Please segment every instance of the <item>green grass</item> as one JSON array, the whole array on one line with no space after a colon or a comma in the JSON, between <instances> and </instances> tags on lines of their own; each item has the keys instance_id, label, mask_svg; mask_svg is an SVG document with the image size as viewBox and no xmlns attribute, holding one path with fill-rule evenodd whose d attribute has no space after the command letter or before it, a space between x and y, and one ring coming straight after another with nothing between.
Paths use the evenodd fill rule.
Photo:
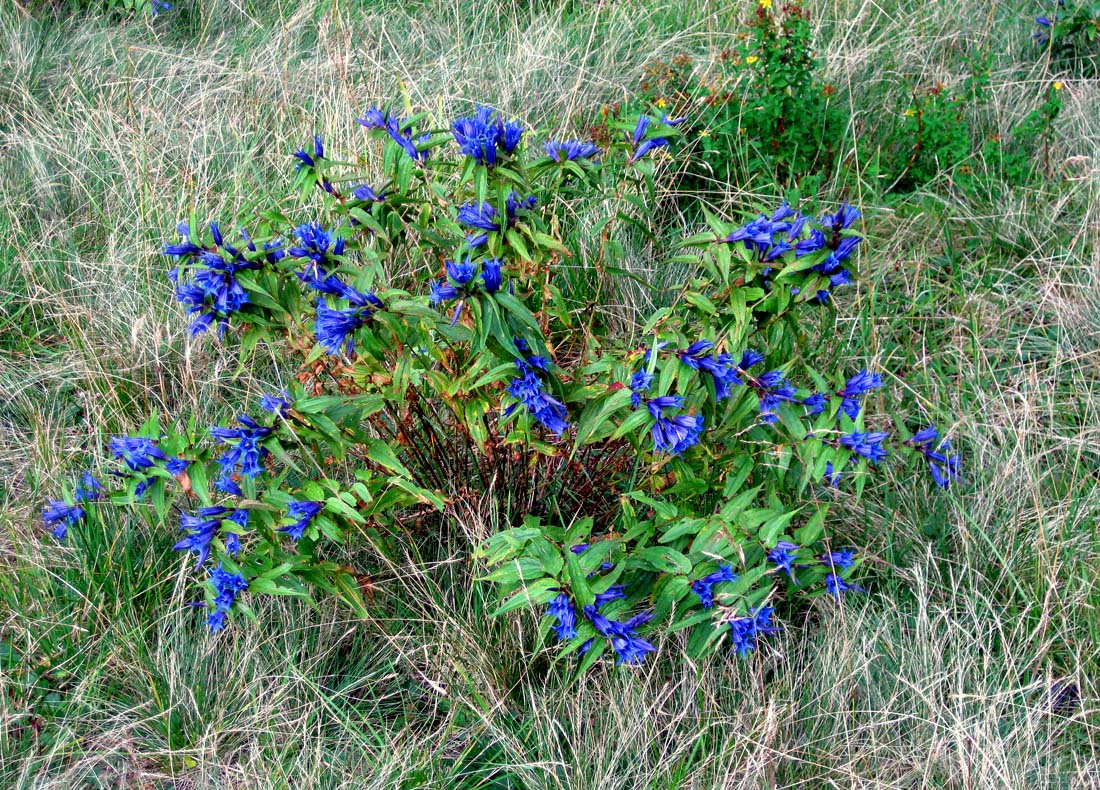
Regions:
<instances>
[{"instance_id":1,"label":"green grass","mask_svg":"<svg viewBox=\"0 0 1100 790\"><path fill-rule=\"evenodd\" d=\"M226 222L279 199L290 151L317 130L334 149L361 150L363 137L353 118L369 104L399 96L446 119L454 107L485 100L542 128L631 94L646 60L731 46L744 9L717 2L582 3L574 0L387 2L184 3L152 22L83 16L32 19L10 0L0 0L0 688L0 785L14 787L457 787L528 788L898 787L1091 787L1099 783L1100 475L1100 162L1100 81L1054 72L1028 48L1028 15L991 0L967 8L943 2L864 4L843 0L810 3L828 73L852 111L847 170L835 179L865 210L869 242L860 263L867 277L838 300L838 319L821 331L816 356L885 369L905 422L948 425L965 455L966 484L944 495L901 470L880 475L858 503L841 494L830 523L835 535L867 549L870 593L839 610L822 605L793 622L752 661L686 662L674 637L661 644L661 658L635 671L595 670L577 683L539 640L532 616L488 617L494 605L460 535L409 558L357 557L377 571L370 619L358 622L332 603L258 602L258 616L211 640L188 602L197 597L189 563L173 552L176 524L150 526L135 514L98 524L63 548L43 535L36 509L113 433L135 429L149 412L215 421L286 375L272 360L240 373L233 349L190 338L165 282L158 248L188 209ZM986 113L1000 129L1020 121L1052 77L1067 83L1048 182L1025 190L993 183L980 194L961 193L946 179L909 196L885 198L873 168L877 136L913 74L951 82L969 50L987 47L997 54ZM580 272L575 287L628 332L645 308L643 290L593 281ZM711 199L729 217L776 196L728 184ZM627 237L628 266L643 278L663 277L647 244ZM476 507L460 520L472 535L485 530Z\"/></svg>"}]
</instances>

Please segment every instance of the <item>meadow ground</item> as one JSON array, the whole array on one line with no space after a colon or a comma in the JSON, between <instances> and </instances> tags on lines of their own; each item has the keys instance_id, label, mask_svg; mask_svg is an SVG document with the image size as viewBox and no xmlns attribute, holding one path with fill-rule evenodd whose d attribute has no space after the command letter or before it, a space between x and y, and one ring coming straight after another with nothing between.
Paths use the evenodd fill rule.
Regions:
<instances>
[{"instance_id":1,"label":"meadow ground","mask_svg":"<svg viewBox=\"0 0 1100 790\"><path fill-rule=\"evenodd\" d=\"M488 102L536 127L633 94L645 62L686 51L701 56L731 45L749 8L725 2L517 0L187 2L150 22L90 14L32 15L12 0L0 4L0 787L464 787L536 788L891 787L1100 787L1100 110L1100 80L1057 70L1030 46L1032 7L1000 2L809 1L820 56L849 111L847 197L863 208L868 242L859 264L864 278L838 301L838 331L821 341L823 351L873 365L953 434L964 453L965 483L946 494L881 475L856 503L839 500L832 528L870 553L871 591L838 609L818 607L769 642L753 661L683 659L670 639L658 659L632 671L594 670L574 685L533 648L534 617L490 618L492 591L478 583L459 530L448 544L395 570L378 588L371 618L363 623L331 603L266 602L261 620L209 639L193 609L190 566L171 550L177 529L141 530L128 523L101 535L92 554L56 544L41 527L38 510L74 463L154 410L209 421L224 417L230 397L267 391L275 364L238 372L236 354L207 338L189 339L165 278L160 247L188 209L226 218L279 199L266 184L289 173L287 154L317 131L334 147L354 151L362 133L352 120L368 105L400 94L443 119L474 101ZM985 103L999 125L1010 130L1053 78L1066 86L1046 183L1023 188L991 183L975 194L939 182L898 197L872 176L876 122L916 74L949 82L976 48L997 53ZM763 187L729 184L716 208L730 218L777 197ZM650 276L654 264L639 253L636 272Z\"/></svg>"}]
</instances>

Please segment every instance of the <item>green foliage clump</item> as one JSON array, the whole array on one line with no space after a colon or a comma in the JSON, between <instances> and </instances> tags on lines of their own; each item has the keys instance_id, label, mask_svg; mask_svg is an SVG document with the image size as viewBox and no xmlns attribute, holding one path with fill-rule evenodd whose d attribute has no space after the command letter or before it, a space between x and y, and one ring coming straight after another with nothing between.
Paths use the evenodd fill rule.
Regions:
<instances>
[{"instance_id":1,"label":"green foliage clump","mask_svg":"<svg viewBox=\"0 0 1100 790\"><path fill-rule=\"evenodd\" d=\"M836 97L836 88L825 81L816 55L808 11L799 0L776 7L769 0L757 3L737 46L716 54L713 64L702 67L688 54L648 64L641 83L640 103L689 118L687 141L694 146L698 156L687 164L683 186L702 191L734 183L749 186L758 181L813 190L833 168L845 134L848 118Z\"/></svg>"}]
</instances>

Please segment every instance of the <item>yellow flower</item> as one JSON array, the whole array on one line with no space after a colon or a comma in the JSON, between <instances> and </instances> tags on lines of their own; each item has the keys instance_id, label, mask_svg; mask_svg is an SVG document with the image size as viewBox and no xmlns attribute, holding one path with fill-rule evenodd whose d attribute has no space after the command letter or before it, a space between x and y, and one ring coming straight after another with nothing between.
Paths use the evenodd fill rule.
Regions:
<instances>
[{"instance_id":1,"label":"yellow flower","mask_svg":"<svg viewBox=\"0 0 1100 790\"><path fill-rule=\"evenodd\" d=\"M758 56L753 55L746 57L745 62L750 65L758 61L759 60Z\"/></svg>"},{"instance_id":2,"label":"yellow flower","mask_svg":"<svg viewBox=\"0 0 1100 790\"><path fill-rule=\"evenodd\" d=\"M666 106L667 102L664 98L659 98L655 103L658 108L662 109Z\"/></svg>"},{"instance_id":3,"label":"yellow flower","mask_svg":"<svg viewBox=\"0 0 1100 790\"><path fill-rule=\"evenodd\" d=\"M708 129L703 129L699 134L700 137L709 137L710 133Z\"/></svg>"},{"instance_id":4,"label":"yellow flower","mask_svg":"<svg viewBox=\"0 0 1100 790\"><path fill-rule=\"evenodd\" d=\"M1062 82L1058 81L1055 81L1052 86L1055 91L1059 91L1063 89L1064 86Z\"/></svg>"},{"instance_id":5,"label":"yellow flower","mask_svg":"<svg viewBox=\"0 0 1100 790\"><path fill-rule=\"evenodd\" d=\"M760 7L764 9L770 9L772 5L772 0L758 0Z\"/></svg>"},{"instance_id":6,"label":"yellow flower","mask_svg":"<svg viewBox=\"0 0 1100 790\"><path fill-rule=\"evenodd\" d=\"M916 110L913 108L909 108L905 111L904 115L911 117L916 115Z\"/></svg>"}]
</instances>

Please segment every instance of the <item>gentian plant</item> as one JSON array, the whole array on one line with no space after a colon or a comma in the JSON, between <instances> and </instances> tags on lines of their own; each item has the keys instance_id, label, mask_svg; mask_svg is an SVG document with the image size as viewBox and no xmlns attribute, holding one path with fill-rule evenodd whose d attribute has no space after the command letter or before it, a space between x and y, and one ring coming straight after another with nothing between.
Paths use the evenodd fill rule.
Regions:
<instances>
[{"instance_id":1,"label":"gentian plant","mask_svg":"<svg viewBox=\"0 0 1100 790\"><path fill-rule=\"evenodd\" d=\"M931 426L888 450L887 417L866 414L886 382L880 373L836 365L826 376L799 364L804 314L830 309L858 272L862 214L847 202L820 216L785 204L732 221L707 214L707 225L672 248L667 261L685 276L653 294L658 306L638 332L626 335L571 298L565 268L600 266L582 239L591 215L642 224L667 159L674 158L681 120L653 115L620 119L607 145L558 134L549 138L481 105L448 122L372 107L362 115L364 159L377 165L376 178L329 158L319 137L288 156L304 205L295 218L270 210L231 227L188 217L164 248L171 280L195 338L238 345L244 361L262 343L301 369L292 386L244 405L232 425L164 425L154 416L134 435L111 440L110 487L87 475L70 498L48 502L43 516L57 540L113 505L147 501L158 525L169 519L180 528L175 548L197 567L210 632L221 632L263 595L336 595L360 613L367 611L354 570L334 550L356 531L382 543L409 540L409 525L443 531L472 494L496 508L500 530L472 548L501 594L500 613L528 607L544 615L544 630L585 668L606 655L623 664L637 664L659 648L661 634L683 633L689 655L721 650L747 655L781 627L780 613L800 601L821 598L829 604L858 591L859 554L828 536L826 494L836 485L859 489L869 467L905 452L927 465L934 481L945 488L960 476L959 459ZM612 219L597 228L612 244Z\"/></svg>"}]
</instances>

